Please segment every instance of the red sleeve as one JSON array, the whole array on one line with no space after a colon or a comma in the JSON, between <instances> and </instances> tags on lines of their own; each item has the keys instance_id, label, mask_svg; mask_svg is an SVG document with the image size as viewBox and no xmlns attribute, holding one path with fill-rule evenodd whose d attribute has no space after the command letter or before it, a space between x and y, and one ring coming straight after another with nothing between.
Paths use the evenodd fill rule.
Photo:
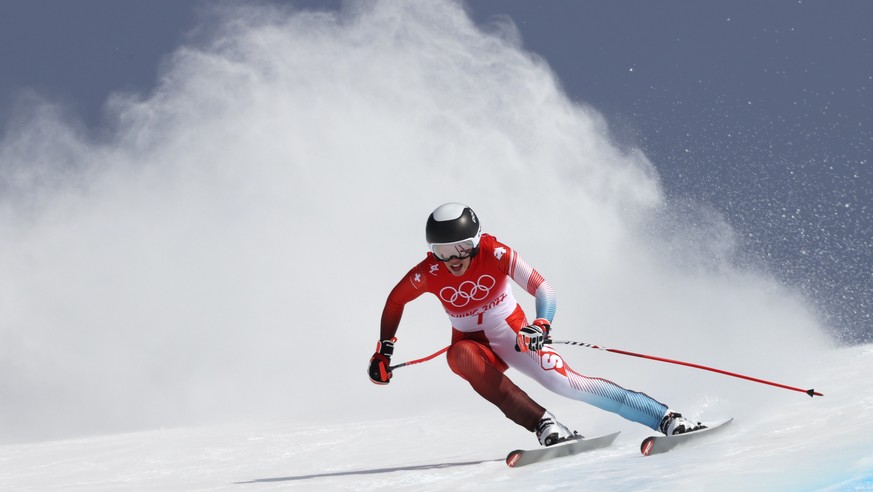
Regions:
<instances>
[{"instance_id":1,"label":"red sleeve","mask_svg":"<svg viewBox=\"0 0 873 492\"><path fill-rule=\"evenodd\" d=\"M380 340L388 340L395 336L401 320L405 305L418 297L427 291L427 277L423 274L422 263L413 267L409 272L392 290L389 295L383 310L381 321Z\"/></svg>"}]
</instances>

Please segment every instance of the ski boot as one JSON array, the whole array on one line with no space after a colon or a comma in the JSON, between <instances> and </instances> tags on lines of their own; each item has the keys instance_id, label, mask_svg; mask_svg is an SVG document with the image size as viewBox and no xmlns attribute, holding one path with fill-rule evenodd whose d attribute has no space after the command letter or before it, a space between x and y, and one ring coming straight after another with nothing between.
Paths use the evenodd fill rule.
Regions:
<instances>
[{"instance_id":1,"label":"ski boot","mask_svg":"<svg viewBox=\"0 0 873 492\"><path fill-rule=\"evenodd\" d=\"M704 429L707 427L698 422L695 423L685 418L679 413L668 410L662 419L659 426L659 430L663 433L668 436Z\"/></svg>"},{"instance_id":2,"label":"ski boot","mask_svg":"<svg viewBox=\"0 0 873 492\"><path fill-rule=\"evenodd\" d=\"M536 434L542 446L550 446L567 440L582 437L575 431L571 431L565 426L557 421L553 414L546 411L536 427Z\"/></svg>"}]
</instances>

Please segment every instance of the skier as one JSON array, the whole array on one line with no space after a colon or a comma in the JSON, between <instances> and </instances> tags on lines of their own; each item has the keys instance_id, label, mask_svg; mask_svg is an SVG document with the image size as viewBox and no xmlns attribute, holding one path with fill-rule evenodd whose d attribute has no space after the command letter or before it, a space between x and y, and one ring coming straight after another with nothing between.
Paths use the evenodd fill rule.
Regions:
<instances>
[{"instance_id":1,"label":"skier","mask_svg":"<svg viewBox=\"0 0 873 492\"><path fill-rule=\"evenodd\" d=\"M446 203L433 211L426 224L427 257L413 268L390 292L382 314L380 339L369 364L368 375L375 384L388 384L393 376L389 367L404 306L426 292L434 294L440 301L452 323L452 341L446 355L451 370L470 383L476 392L499 408L510 420L535 433L541 445L548 446L576 437L577 433L559 422L553 414L537 403L503 373L511 366L555 393L590 404L668 435L678 434L703 428L699 423L694 423L643 393L627 390L605 379L587 377L575 372L548 343L552 320L556 310L556 298L552 286L514 250L491 235L483 233L477 216L470 207L457 203ZM536 317L530 324L513 295L510 279L535 297Z\"/></svg>"}]
</instances>

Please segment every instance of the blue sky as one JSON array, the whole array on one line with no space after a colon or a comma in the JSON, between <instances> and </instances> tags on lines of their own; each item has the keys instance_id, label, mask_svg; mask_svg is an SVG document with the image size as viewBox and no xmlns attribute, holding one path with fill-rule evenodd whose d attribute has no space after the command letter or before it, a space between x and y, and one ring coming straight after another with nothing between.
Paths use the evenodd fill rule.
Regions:
<instances>
[{"instance_id":1,"label":"blue sky","mask_svg":"<svg viewBox=\"0 0 873 492\"><path fill-rule=\"evenodd\" d=\"M742 1L602 2L473 0L467 4L474 21L485 24L507 14L518 28L525 48L541 57L553 68L572 100L592 106L604 114L614 138L624 147L640 147L657 168L671 201L709 205L724 214L745 245L743 261L767 267L780 279L803 290L834 328L847 340L871 339L873 314L873 178L871 168L873 129L873 46L869 26L873 5L865 1ZM28 109L28 93L62 104L72 118L96 137L106 128L101 109L109 94L120 91L148 94L155 85L162 58L184 43L196 42L200 16L197 1L127 1L93 0L86 2L11 0L0 3L0 121L7 132ZM294 2L303 8L337 8L338 2Z\"/></svg>"}]
</instances>

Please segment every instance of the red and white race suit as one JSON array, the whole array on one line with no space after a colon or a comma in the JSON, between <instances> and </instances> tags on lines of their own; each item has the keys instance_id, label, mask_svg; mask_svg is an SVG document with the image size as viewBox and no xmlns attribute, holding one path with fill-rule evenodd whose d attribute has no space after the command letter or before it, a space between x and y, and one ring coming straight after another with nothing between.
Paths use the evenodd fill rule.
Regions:
<instances>
[{"instance_id":1,"label":"red and white race suit","mask_svg":"<svg viewBox=\"0 0 873 492\"><path fill-rule=\"evenodd\" d=\"M406 304L427 292L437 296L451 321L453 329L452 343L447 353L447 360L452 370L468 381L478 393L501 409L507 417L532 432L545 410L503 374L510 365L555 393L591 404L657 430L667 407L644 394L627 390L607 380L587 377L572 370L558 352L547 345L539 351L516 352L517 332L528 324L525 314L513 295L510 279L536 298L536 317L552 321L556 308L555 293L549 283L511 248L488 234L482 234L478 254L471 258L470 265L463 275L456 276L430 253L395 286L388 298L381 318L381 340L387 340L395 336Z\"/></svg>"}]
</instances>

